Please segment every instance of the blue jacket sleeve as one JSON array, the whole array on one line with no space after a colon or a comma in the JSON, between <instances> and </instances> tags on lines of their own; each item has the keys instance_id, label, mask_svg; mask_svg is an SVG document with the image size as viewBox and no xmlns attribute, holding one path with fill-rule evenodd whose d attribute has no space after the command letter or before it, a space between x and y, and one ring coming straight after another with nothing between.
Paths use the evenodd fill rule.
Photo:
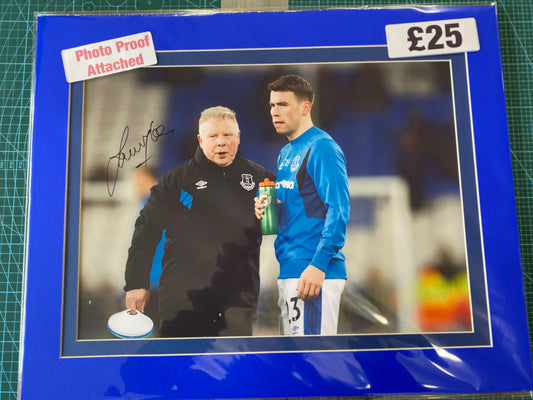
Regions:
<instances>
[{"instance_id":1,"label":"blue jacket sleeve","mask_svg":"<svg viewBox=\"0 0 533 400\"><path fill-rule=\"evenodd\" d=\"M307 167L307 171L314 183L318 194L327 209L323 230L314 256L310 264L325 271L332 258L338 254L344 245L346 234L346 229L350 213L350 200L345 157L340 147L333 140L322 140L314 149L310 156Z\"/></svg>"}]
</instances>

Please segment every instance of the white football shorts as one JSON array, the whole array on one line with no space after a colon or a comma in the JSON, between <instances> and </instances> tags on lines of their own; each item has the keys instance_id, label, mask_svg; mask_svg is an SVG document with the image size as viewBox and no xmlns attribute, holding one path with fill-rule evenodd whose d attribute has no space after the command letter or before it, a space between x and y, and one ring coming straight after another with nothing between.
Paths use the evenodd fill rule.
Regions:
<instances>
[{"instance_id":1,"label":"white football shorts","mask_svg":"<svg viewBox=\"0 0 533 400\"><path fill-rule=\"evenodd\" d=\"M325 279L318 297L305 301L297 298L297 289L298 278L291 278L289 279L279 279L278 284L279 296L278 305L280 309L281 327L280 325L281 334L286 335L333 335L337 333L340 302L341 296L345 286L346 280L342 279Z\"/></svg>"}]
</instances>

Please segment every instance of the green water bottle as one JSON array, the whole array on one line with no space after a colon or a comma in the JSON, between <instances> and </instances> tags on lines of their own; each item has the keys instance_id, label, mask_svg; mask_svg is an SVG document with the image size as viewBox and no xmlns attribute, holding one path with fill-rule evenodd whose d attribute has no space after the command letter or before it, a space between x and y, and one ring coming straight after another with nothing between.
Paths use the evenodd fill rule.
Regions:
<instances>
[{"instance_id":1,"label":"green water bottle","mask_svg":"<svg viewBox=\"0 0 533 400\"><path fill-rule=\"evenodd\" d=\"M276 193L275 182L271 181L267 178L264 181L259 183L258 195L265 206L261 221L261 228L262 234L266 235L277 234L278 232L278 221L276 205Z\"/></svg>"}]
</instances>

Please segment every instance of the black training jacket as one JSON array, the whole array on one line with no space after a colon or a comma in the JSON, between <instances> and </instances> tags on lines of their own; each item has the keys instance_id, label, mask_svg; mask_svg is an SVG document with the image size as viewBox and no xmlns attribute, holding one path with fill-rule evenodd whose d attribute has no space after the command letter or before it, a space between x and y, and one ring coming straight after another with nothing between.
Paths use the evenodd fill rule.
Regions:
<instances>
[{"instance_id":1,"label":"black training jacket","mask_svg":"<svg viewBox=\"0 0 533 400\"><path fill-rule=\"evenodd\" d=\"M261 242L260 225L254 214L254 200L259 183L267 177L273 181L274 177L269 171L257 164L243 158L239 150L232 165L222 168L209 161L198 146L193 158L167 172L152 189L150 197L137 219L126 266L125 278L126 282L125 290L150 287L149 276L155 250L165 228L166 237L159 293L159 311L161 320L173 320L181 310L202 310L207 313L223 313L227 307L247 307L256 308L259 290L259 249Z\"/></svg>"}]
</instances>

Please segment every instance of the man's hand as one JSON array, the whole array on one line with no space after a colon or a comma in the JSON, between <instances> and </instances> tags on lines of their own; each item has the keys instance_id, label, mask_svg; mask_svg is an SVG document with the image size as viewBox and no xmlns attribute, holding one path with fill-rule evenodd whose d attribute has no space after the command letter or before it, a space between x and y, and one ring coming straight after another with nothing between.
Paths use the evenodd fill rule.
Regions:
<instances>
[{"instance_id":1,"label":"man's hand","mask_svg":"<svg viewBox=\"0 0 533 400\"><path fill-rule=\"evenodd\" d=\"M254 199L254 203L255 215L257 219L261 220L264 212L264 208L266 207L266 200L265 198L255 197ZM281 200L277 199L275 204L281 204Z\"/></svg>"},{"instance_id":2,"label":"man's hand","mask_svg":"<svg viewBox=\"0 0 533 400\"><path fill-rule=\"evenodd\" d=\"M138 289L133 289L127 292L126 295L125 306L130 310L133 315L138 310L144 314L144 309L149 300L149 291L143 288Z\"/></svg>"},{"instance_id":3,"label":"man's hand","mask_svg":"<svg viewBox=\"0 0 533 400\"><path fill-rule=\"evenodd\" d=\"M315 298L319 295L323 282L325 278L325 272L318 268L311 265L309 265L302 273L298 282L297 287L297 297L302 300L311 299Z\"/></svg>"},{"instance_id":4,"label":"man's hand","mask_svg":"<svg viewBox=\"0 0 533 400\"><path fill-rule=\"evenodd\" d=\"M255 215L257 219L261 220L264 212L264 207L265 209L266 205L265 199L263 199L259 197L255 197L254 199L254 203Z\"/></svg>"}]
</instances>

